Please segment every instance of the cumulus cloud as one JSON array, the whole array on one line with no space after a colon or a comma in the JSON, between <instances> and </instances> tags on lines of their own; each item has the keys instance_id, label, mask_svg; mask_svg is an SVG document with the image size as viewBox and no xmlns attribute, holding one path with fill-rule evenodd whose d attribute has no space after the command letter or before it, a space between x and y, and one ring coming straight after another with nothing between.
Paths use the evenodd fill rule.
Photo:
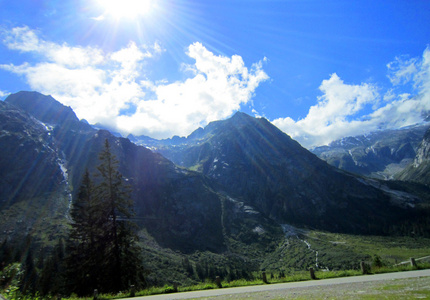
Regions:
<instances>
[{"instance_id":1,"label":"cumulus cloud","mask_svg":"<svg viewBox=\"0 0 430 300\"><path fill-rule=\"evenodd\" d=\"M188 47L188 56L194 59L195 63L186 69L193 71L194 76L184 81L157 85L150 82L142 83L156 95L154 99L137 103L136 113L130 116L126 115L118 117L118 124L120 128L136 126L141 119L145 126L153 135L163 132L163 136L168 136L173 125L179 134L186 134L211 121L228 117L233 112L239 109L241 104L247 103L260 83L268 78L267 74L263 71L261 62L252 65L250 70L245 66L241 57L236 55L231 57L217 56L210 52L200 43L194 43Z\"/></svg>"},{"instance_id":2,"label":"cumulus cloud","mask_svg":"<svg viewBox=\"0 0 430 300\"><path fill-rule=\"evenodd\" d=\"M332 74L328 80L324 80L319 88L322 94L317 100L317 104L311 107L306 117L296 121L288 117L273 120L273 124L297 140L305 147L309 148L330 143L332 141L343 137L363 134L381 129L398 128L422 122L423 118L430 112L430 51L428 47L424 52L422 58L408 59L404 57L397 57L394 62L388 64L388 76L393 86L385 93L381 95L381 90L378 86L366 83L358 85L344 83L337 74ZM405 93L405 85L412 85L411 93ZM362 115L364 108L371 109L370 113Z\"/></svg>"},{"instance_id":3,"label":"cumulus cloud","mask_svg":"<svg viewBox=\"0 0 430 300\"><path fill-rule=\"evenodd\" d=\"M258 62L247 68L242 58L236 54L230 57L216 55L197 42L189 46L186 53L195 63L182 66L192 76L181 81L169 83L165 81L153 82L145 77L144 62L164 52L158 43L151 46L139 46L133 41L127 46L113 53L105 53L98 48L86 47L76 47L46 41L40 38L37 32L27 27L16 27L4 34L3 42L9 49L38 55L38 63L24 63L20 65L2 64L0 68L24 77L32 89L51 95L64 104L72 107L80 118L84 118L93 124L100 123L125 134L132 133L136 135L144 134L157 138L165 138L174 135L187 135L197 128L211 121L227 117L250 100L259 84L269 78L262 68L262 62Z\"/></svg>"}]
</instances>

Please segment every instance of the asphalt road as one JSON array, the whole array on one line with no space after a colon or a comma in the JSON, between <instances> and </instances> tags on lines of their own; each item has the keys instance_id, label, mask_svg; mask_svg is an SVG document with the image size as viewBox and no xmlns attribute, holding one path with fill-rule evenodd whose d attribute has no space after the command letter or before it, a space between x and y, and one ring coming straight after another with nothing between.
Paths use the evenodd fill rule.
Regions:
<instances>
[{"instance_id":1,"label":"asphalt road","mask_svg":"<svg viewBox=\"0 0 430 300\"><path fill-rule=\"evenodd\" d=\"M337 278L320 280L314 280L288 283L270 284L255 286L251 286L234 288L218 289L180 293L138 297L132 298L135 300L148 300L187 299L231 295L232 299L235 295L240 296L240 294L245 295L252 293L276 291L283 291L288 292L288 289L314 287L354 283L361 283L379 281L384 281L398 279L402 279L422 277L430 277L430 269L425 270L400 272L371 275L358 276Z\"/></svg>"}]
</instances>

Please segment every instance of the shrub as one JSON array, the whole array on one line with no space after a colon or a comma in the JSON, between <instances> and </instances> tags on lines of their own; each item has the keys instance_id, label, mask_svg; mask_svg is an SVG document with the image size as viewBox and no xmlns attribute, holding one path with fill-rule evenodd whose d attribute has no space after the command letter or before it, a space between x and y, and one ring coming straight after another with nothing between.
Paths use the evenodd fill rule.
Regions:
<instances>
[{"instance_id":1,"label":"shrub","mask_svg":"<svg viewBox=\"0 0 430 300\"><path fill-rule=\"evenodd\" d=\"M376 268L380 268L384 266L384 263L382 261L380 256L376 255L375 254L372 262L372 267Z\"/></svg>"}]
</instances>

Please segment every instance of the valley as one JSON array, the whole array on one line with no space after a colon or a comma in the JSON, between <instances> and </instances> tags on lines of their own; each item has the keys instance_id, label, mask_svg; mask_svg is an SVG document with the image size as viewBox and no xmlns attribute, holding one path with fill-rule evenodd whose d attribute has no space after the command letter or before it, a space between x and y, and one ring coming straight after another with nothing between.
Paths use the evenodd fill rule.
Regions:
<instances>
[{"instance_id":1,"label":"valley","mask_svg":"<svg viewBox=\"0 0 430 300\"><path fill-rule=\"evenodd\" d=\"M409 128L397 138L379 133L380 138L373 137L372 146L394 140L397 146L388 145L344 151L342 155L360 151L373 158L374 166L385 168L395 162L411 162L397 174L392 174L393 180L387 180L334 165L321 159L263 118L255 118L240 112L225 120L215 121L185 137L160 140L138 137L123 138L79 120L71 109L62 105L51 97L35 92L18 92L0 103L0 188L0 261L6 265L18 261L34 268L39 281L55 268L65 271L58 258L67 255L68 248L63 245L68 241L72 222L70 212L78 198L86 170L93 174L99 170L99 154L107 142L118 164L121 182L131 188L130 198L133 202L133 219L141 248L144 282L141 286L191 285L221 276L224 280L251 279L262 270L270 274L292 274L312 267L320 271L358 270L361 261L390 266L413 257L430 256L430 188L428 184L428 127L420 126L408 143L403 140L414 128ZM63 288L60 283L47 284L44 293ZM369 164L354 157L356 167Z\"/></svg>"}]
</instances>

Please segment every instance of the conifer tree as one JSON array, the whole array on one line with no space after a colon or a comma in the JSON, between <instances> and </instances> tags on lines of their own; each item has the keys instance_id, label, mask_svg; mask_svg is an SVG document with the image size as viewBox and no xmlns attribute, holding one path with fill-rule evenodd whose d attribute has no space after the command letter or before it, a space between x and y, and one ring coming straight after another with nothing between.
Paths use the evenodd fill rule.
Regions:
<instances>
[{"instance_id":1,"label":"conifer tree","mask_svg":"<svg viewBox=\"0 0 430 300\"><path fill-rule=\"evenodd\" d=\"M99 172L99 183L96 190L96 197L101 201L103 214L106 218L104 224L104 241L107 243L104 254L106 261L105 268L110 276L104 280L112 290L118 290L125 288L127 283L126 279L127 275L124 271L126 267L126 258L129 259L124 254L130 250L129 246L135 243L130 222L133 212L132 202L130 196L130 188L124 184L122 174L118 171L119 163L111 151L108 140L106 140L104 147L99 156L100 164L97 168ZM132 252L127 254L132 255Z\"/></svg>"},{"instance_id":2,"label":"conifer tree","mask_svg":"<svg viewBox=\"0 0 430 300\"><path fill-rule=\"evenodd\" d=\"M67 267L67 284L71 290L79 295L85 295L90 293L98 284L98 266L101 262L99 257L101 246L98 242L102 233L99 225L102 225L102 218L100 214L100 204L97 203L94 194L94 186L87 169L84 174L78 195L74 202L71 212L71 228L66 250L68 254L66 259Z\"/></svg>"},{"instance_id":3,"label":"conifer tree","mask_svg":"<svg viewBox=\"0 0 430 300\"><path fill-rule=\"evenodd\" d=\"M143 285L143 271L141 261L141 250L138 244L138 237L135 231L136 227L132 221L133 213L133 205L130 195L130 187L126 185L122 175L119 171L119 163L111 151L108 140L106 140L103 149L99 154L100 163L97 168L96 185L91 181L89 173L85 172L79 194L71 211L72 223L68 248L68 262L69 268L67 277L71 279L70 284L70 291L83 295L88 294L96 288L103 292L115 292L128 288L130 283L136 286Z\"/></svg>"},{"instance_id":4,"label":"conifer tree","mask_svg":"<svg viewBox=\"0 0 430 300\"><path fill-rule=\"evenodd\" d=\"M59 239L58 243L54 248L48 259L45 262L38 281L38 291L44 296L51 294L52 295L56 295L60 294L64 292L65 282L64 274L65 270L65 265L64 261L65 255L64 250L64 243L62 239Z\"/></svg>"}]
</instances>

